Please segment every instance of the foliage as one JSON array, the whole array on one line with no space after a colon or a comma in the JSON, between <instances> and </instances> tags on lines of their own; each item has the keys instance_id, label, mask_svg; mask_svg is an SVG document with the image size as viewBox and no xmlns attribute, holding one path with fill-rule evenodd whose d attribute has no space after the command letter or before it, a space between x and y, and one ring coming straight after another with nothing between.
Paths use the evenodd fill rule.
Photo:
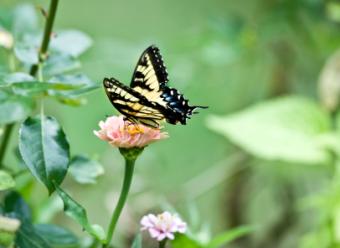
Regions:
<instances>
[{"instance_id":1,"label":"foliage","mask_svg":"<svg viewBox=\"0 0 340 248\"><path fill-rule=\"evenodd\" d=\"M226 117L210 117L208 120L208 125L211 129L220 133L230 139L232 142L253 155L262 159L273 160L279 160L290 163L315 164L325 164L330 160L329 153L329 144L325 144L323 137L326 137L332 133L331 124L332 121L328 113L315 103L307 99L291 96L264 102L236 114L230 115ZM333 141L338 142L337 136Z\"/></svg>"},{"instance_id":2,"label":"foliage","mask_svg":"<svg viewBox=\"0 0 340 248\"><path fill-rule=\"evenodd\" d=\"M253 228L247 227L239 227L232 230L225 231L225 232L220 234L208 241L203 242L198 240L197 238L195 239L194 235L188 236L190 235L180 235L182 236L176 238L172 243L173 247L176 248L184 247L189 248L214 248L223 247L235 240L251 232Z\"/></svg>"},{"instance_id":3,"label":"foliage","mask_svg":"<svg viewBox=\"0 0 340 248\"><path fill-rule=\"evenodd\" d=\"M106 241L103 228L91 223L107 223L107 196L113 195L113 188L122 178L118 167L105 167L106 177L98 178L105 172L94 153L101 154L100 160L107 164L119 164L121 160L117 155L94 142L91 132L98 120L111 112L111 104L105 104L97 80L90 79L119 74L128 79L138 52L151 43L162 45L172 85L189 92L190 98L209 106L209 115L206 122L195 118L185 127L169 127L172 138L164 144L144 152L136 171L135 187L119 227L122 231L113 238L116 247L152 247L157 245L138 234L137 218L151 209L157 209L165 197L186 217L196 215L191 209L185 212L187 201L198 205L207 223L212 224L214 235L191 232L176 237L168 246L189 248L216 247L293 247L318 248L339 246L339 123L339 41L340 4L335 1L275 1L259 0L244 2L203 2L187 1L132 3L104 2L63 1L57 13L57 28L52 27L47 52L41 52L44 29L41 24L49 21L48 11L39 5L23 4L14 5L17 1L3 0L0 10L0 214L22 224L17 231L5 232L0 228L0 246L37 247L99 247ZM64 213L77 222L73 226L62 213L60 205L64 205ZM71 26L80 27L90 33L93 38ZM196 224L194 218L188 221L190 228ZM74 13L86 12L87 19ZM5 44L1 38L10 34ZM92 104L85 107L87 100ZM140 28L143 22L147 28Z\"/></svg>"},{"instance_id":4,"label":"foliage","mask_svg":"<svg viewBox=\"0 0 340 248\"><path fill-rule=\"evenodd\" d=\"M7 29L8 33L3 35L14 35L15 43L5 47L8 51L9 61L8 67L3 71L0 77L0 124L12 125L23 120L19 134L19 147L21 158L34 177L45 185L50 195L56 190L65 204L65 212L80 222L82 226L99 240L103 240L104 232L100 227L88 224L85 209L75 201L59 187L63 181L71 163L76 180L85 183L95 183L94 178L103 173L100 164L82 156L75 156L70 164L70 149L69 143L61 126L55 118L44 114L44 102L46 98L55 98L61 102L72 106L81 104L82 95L98 87L82 72L71 72L79 68L78 57L86 51L92 44L92 40L85 34L80 31L74 30L61 31L57 33L57 38L51 37L51 33L45 33L42 44L47 43L51 40L48 54L44 54L40 48L41 36L37 23L38 16L35 9L30 5L26 4L17 6L9 15L8 22L0 23L2 29ZM20 227L16 234L15 245L19 247L41 248L56 247L79 247L80 243L74 234L64 228L50 224L34 224L31 216L29 207L18 193L9 191L4 201L3 210L6 216L20 220ZM7 190L15 187L15 182L9 171L1 170L1 190ZM53 24L53 17L47 17L46 26ZM4 139L1 148L4 153L8 141ZM41 110L39 115L32 117L38 105ZM55 2L51 2L50 16L53 16L52 12L57 10L52 7ZM32 69L36 66L38 68L37 73ZM31 68L28 74L27 68ZM4 162L0 160L2 167Z\"/></svg>"},{"instance_id":5,"label":"foliage","mask_svg":"<svg viewBox=\"0 0 340 248\"><path fill-rule=\"evenodd\" d=\"M19 138L19 147L21 155L25 163L36 178L45 184L50 194L54 192L55 186L61 184L68 170L69 158L69 145L65 135L59 124L54 118L42 115L34 118L29 117L21 126Z\"/></svg>"}]
</instances>

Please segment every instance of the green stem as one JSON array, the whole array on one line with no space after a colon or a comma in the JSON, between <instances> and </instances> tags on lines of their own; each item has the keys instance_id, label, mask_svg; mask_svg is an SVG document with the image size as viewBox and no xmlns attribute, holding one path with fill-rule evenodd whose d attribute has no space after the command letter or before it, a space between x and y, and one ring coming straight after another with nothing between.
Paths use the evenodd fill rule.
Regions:
<instances>
[{"instance_id":1,"label":"green stem","mask_svg":"<svg viewBox=\"0 0 340 248\"><path fill-rule=\"evenodd\" d=\"M39 62L40 64L44 61L48 47L51 35L53 25L56 13L58 2L60 0L51 0L50 8L45 27L44 34L41 46L39 53ZM12 131L15 124L16 123L10 123L5 126L4 131L4 135L1 142L0 147L0 167L2 167L3 161L7 148L11 134ZM39 67L39 64L36 64L31 67L30 71L30 75L35 76Z\"/></svg>"},{"instance_id":2,"label":"green stem","mask_svg":"<svg viewBox=\"0 0 340 248\"><path fill-rule=\"evenodd\" d=\"M12 124L7 124L4 129L4 133L3 136L0 146L0 168L3 167L3 162L5 154L7 149L11 134L12 131L14 126L14 123L10 123Z\"/></svg>"},{"instance_id":3,"label":"green stem","mask_svg":"<svg viewBox=\"0 0 340 248\"><path fill-rule=\"evenodd\" d=\"M109 247L109 245L112 239L114 231L120 215L125 204L132 180L134 169L135 159L129 159L125 157L125 173L123 182L123 186L121 191L117 205L113 213L107 234L106 242L107 243L103 245L103 248L105 248Z\"/></svg>"},{"instance_id":4,"label":"green stem","mask_svg":"<svg viewBox=\"0 0 340 248\"><path fill-rule=\"evenodd\" d=\"M160 242L159 243L159 248L165 248L166 243L167 239L165 239Z\"/></svg>"},{"instance_id":5,"label":"green stem","mask_svg":"<svg viewBox=\"0 0 340 248\"><path fill-rule=\"evenodd\" d=\"M44 62L48 48L52 31L52 29L54 21L59 0L51 0L51 2L47 18L42 42L38 57L39 57L39 62L38 64L32 65L31 69L30 70L30 75L35 77L39 67L39 64L41 65ZM7 146L9 142L9 139L15 123L10 123L5 126L4 131L4 136L1 142L0 147L0 167L2 166ZM10 64L11 68L13 65Z\"/></svg>"},{"instance_id":6,"label":"green stem","mask_svg":"<svg viewBox=\"0 0 340 248\"><path fill-rule=\"evenodd\" d=\"M43 38L40 49L38 58L39 62L31 67L30 74L33 76L35 76L37 72L39 67L39 63L42 64L46 58L47 54L46 55L47 52L51 36L53 24L54 24L55 17L59 0L51 0L51 2L48 13L45 27L44 32Z\"/></svg>"}]
</instances>

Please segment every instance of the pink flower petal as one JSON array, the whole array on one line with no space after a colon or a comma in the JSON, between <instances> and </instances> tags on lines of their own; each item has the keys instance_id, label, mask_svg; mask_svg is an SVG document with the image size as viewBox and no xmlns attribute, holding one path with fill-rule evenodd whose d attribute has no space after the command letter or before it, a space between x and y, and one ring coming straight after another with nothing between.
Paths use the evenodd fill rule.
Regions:
<instances>
[{"instance_id":1,"label":"pink flower petal","mask_svg":"<svg viewBox=\"0 0 340 248\"><path fill-rule=\"evenodd\" d=\"M159 241L166 239L171 239L171 240L175 238L175 234L176 232L183 233L186 231L187 224L180 219L177 215L173 215L169 212L163 212L163 213L156 216L152 214L149 214L145 216L141 219L142 230L148 230L150 234L151 237L156 239Z\"/></svg>"},{"instance_id":2,"label":"pink flower petal","mask_svg":"<svg viewBox=\"0 0 340 248\"><path fill-rule=\"evenodd\" d=\"M162 233L158 235L157 240L160 241L164 240L166 238L166 234Z\"/></svg>"},{"instance_id":3,"label":"pink flower petal","mask_svg":"<svg viewBox=\"0 0 340 248\"><path fill-rule=\"evenodd\" d=\"M142 222L140 222L144 229L146 229L150 227L153 227L153 224L147 216L144 216L141 221Z\"/></svg>"},{"instance_id":4,"label":"pink flower petal","mask_svg":"<svg viewBox=\"0 0 340 248\"><path fill-rule=\"evenodd\" d=\"M94 134L99 138L110 143L112 146L124 148L140 147L144 147L151 143L168 137L168 134L160 131L160 129L155 129L145 126L141 124L135 124L125 120L123 116L112 116L103 121L99 122L100 131L94 131Z\"/></svg>"},{"instance_id":5,"label":"pink flower petal","mask_svg":"<svg viewBox=\"0 0 340 248\"><path fill-rule=\"evenodd\" d=\"M167 233L166 234L167 238L169 238L171 240L175 239L174 238L174 234L170 232L169 232Z\"/></svg>"},{"instance_id":6,"label":"pink flower petal","mask_svg":"<svg viewBox=\"0 0 340 248\"><path fill-rule=\"evenodd\" d=\"M158 238L161 234L162 233L158 230L154 228L150 228L148 229L151 237L154 238Z\"/></svg>"}]
</instances>

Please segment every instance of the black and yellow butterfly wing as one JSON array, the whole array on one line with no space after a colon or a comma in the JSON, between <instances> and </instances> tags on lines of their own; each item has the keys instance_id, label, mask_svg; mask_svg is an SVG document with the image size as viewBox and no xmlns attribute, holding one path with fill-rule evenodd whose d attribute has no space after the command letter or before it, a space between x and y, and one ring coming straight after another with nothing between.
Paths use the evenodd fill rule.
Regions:
<instances>
[{"instance_id":1,"label":"black and yellow butterfly wing","mask_svg":"<svg viewBox=\"0 0 340 248\"><path fill-rule=\"evenodd\" d=\"M104 85L106 93L110 101L117 110L122 114L129 120L135 123L141 123L148 126L155 128L159 128L159 122L163 120L164 116L161 111L154 107L154 104L147 100L147 98L139 93L121 83L117 80L113 78L104 78Z\"/></svg>"},{"instance_id":2,"label":"black and yellow butterfly wing","mask_svg":"<svg viewBox=\"0 0 340 248\"><path fill-rule=\"evenodd\" d=\"M104 78L104 85L106 92L111 102L119 112L123 114L128 119L134 122L138 122L151 127L158 128L163 119L172 124L178 124L176 123L186 124L186 120L194 113L194 109L199 108L206 108L199 106L190 106L187 99L175 89L167 86L168 81L168 74L159 50L156 46L149 46L142 54L137 64L129 87L112 78Z\"/></svg>"},{"instance_id":3,"label":"black and yellow butterfly wing","mask_svg":"<svg viewBox=\"0 0 340 248\"><path fill-rule=\"evenodd\" d=\"M130 86L133 89L143 95L151 101L156 101L159 97L161 92L161 88L165 86L168 81L168 74L161 55L159 49L155 46L150 46L144 51L139 60L134 71Z\"/></svg>"}]
</instances>

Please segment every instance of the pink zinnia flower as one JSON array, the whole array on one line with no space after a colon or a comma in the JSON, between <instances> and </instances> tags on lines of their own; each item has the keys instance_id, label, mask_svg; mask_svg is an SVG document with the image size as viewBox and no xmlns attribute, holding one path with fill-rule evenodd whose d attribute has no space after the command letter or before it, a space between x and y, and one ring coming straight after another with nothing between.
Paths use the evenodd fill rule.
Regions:
<instances>
[{"instance_id":1,"label":"pink zinnia flower","mask_svg":"<svg viewBox=\"0 0 340 248\"><path fill-rule=\"evenodd\" d=\"M120 148L128 148L139 147L141 148L155 141L163 139L168 137L167 133L159 131L161 129L155 129L145 126L141 124L136 124L126 120L125 121L123 116L112 116L103 121L99 121L100 131L94 131L94 134L101 139L110 143L112 146Z\"/></svg>"},{"instance_id":2,"label":"pink zinnia flower","mask_svg":"<svg viewBox=\"0 0 340 248\"><path fill-rule=\"evenodd\" d=\"M174 233L178 232L180 233L184 233L186 232L187 224L180 219L177 215L173 215L170 213L165 211L165 212L156 216L153 214L149 214L143 217L140 222L142 226L141 230L148 230L150 234L151 237L156 239L159 241L161 241L167 238L173 240L174 238Z\"/></svg>"}]
</instances>

